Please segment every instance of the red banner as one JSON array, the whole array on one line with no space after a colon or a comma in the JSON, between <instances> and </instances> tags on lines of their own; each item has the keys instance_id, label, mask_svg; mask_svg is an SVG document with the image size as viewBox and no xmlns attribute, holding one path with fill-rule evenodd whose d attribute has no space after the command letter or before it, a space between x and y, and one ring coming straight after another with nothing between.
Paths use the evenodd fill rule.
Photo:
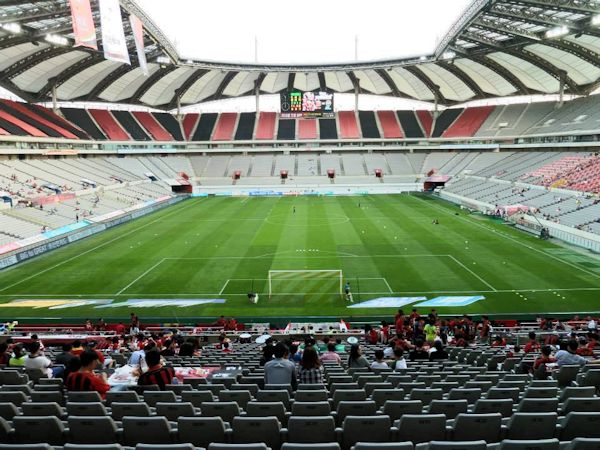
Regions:
<instances>
[{"instance_id":1,"label":"red banner","mask_svg":"<svg viewBox=\"0 0 600 450\"><path fill-rule=\"evenodd\" d=\"M97 50L96 30L94 24L90 2L89 0L69 0L71 11L74 35L75 37L75 45L87 47Z\"/></svg>"}]
</instances>

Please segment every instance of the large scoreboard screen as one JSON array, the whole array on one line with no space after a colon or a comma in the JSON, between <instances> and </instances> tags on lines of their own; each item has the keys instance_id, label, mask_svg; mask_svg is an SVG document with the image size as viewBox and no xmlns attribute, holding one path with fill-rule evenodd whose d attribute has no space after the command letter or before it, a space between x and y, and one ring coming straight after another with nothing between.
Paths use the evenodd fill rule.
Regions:
<instances>
[{"instance_id":1,"label":"large scoreboard screen","mask_svg":"<svg viewBox=\"0 0 600 450\"><path fill-rule=\"evenodd\" d=\"M320 91L310 91L306 92L296 91L287 91L280 94L281 104L281 117L286 118L309 118L334 117L333 94Z\"/></svg>"}]
</instances>

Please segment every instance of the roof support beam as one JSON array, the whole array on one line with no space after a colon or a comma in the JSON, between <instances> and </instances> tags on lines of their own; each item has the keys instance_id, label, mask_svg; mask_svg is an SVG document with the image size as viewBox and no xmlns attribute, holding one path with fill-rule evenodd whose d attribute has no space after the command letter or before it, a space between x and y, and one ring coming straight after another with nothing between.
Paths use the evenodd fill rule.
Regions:
<instances>
[{"instance_id":1,"label":"roof support beam","mask_svg":"<svg viewBox=\"0 0 600 450\"><path fill-rule=\"evenodd\" d=\"M212 96L214 100L218 100L222 98L223 98L223 92L227 86L233 79L238 73L237 71L230 71L232 72L228 72L221 82L216 91L214 95Z\"/></svg>"},{"instance_id":2,"label":"roof support beam","mask_svg":"<svg viewBox=\"0 0 600 450\"><path fill-rule=\"evenodd\" d=\"M174 109L177 105L177 101L179 97L180 101L185 95L190 88L201 78L210 71L203 69L198 69L191 74L181 85L175 92L171 100L167 105L167 109Z\"/></svg>"},{"instance_id":3,"label":"roof support beam","mask_svg":"<svg viewBox=\"0 0 600 450\"><path fill-rule=\"evenodd\" d=\"M94 65L104 61L104 59L98 55L93 54L74 64L56 76L48 80L46 84L37 94L38 98L45 98L54 86L58 87L80 72Z\"/></svg>"},{"instance_id":4,"label":"roof support beam","mask_svg":"<svg viewBox=\"0 0 600 450\"><path fill-rule=\"evenodd\" d=\"M451 73L455 76L469 88L475 95L474 99L484 98L485 94L482 90L480 86L469 76L462 70L450 62L446 61L440 61L436 63L436 64Z\"/></svg>"},{"instance_id":5,"label":"roof support beam","mask_svg":"<svg viewBox=\"0 0 600 450\"><path fill-rule=\"evenodd\" d=\"M109 74L90 91L84 98L85 100L90 101L98 100L97 98L101 93L122 76L131 70L134 70L135 68L123 63L114 70Z\"/></svg>"},{"instance_id":6,"label":"roof support beam","mask_svg":"<svg viewBox=\"0 0 600 450\"><path fill-rule=\"evenodd\" d=\"M403 97L403 96L397 88L396 84L394 82L389 74L387 70L381 69L376 69L376 73L383 79L391 90L393 96L398 97Z\"/></svg>"},{"instance_id":7,"label":"roof support beam","mask_svg":"<svg viewBox=\"0 0 600 450\"><path fill-rule=\"evenodd\" d=\"M440 88L427 76L417 67L419 66L409 67L408 66L403 68L412 74L419 79L422 83L426 85L429 90L431 91L435 98L441 103L445 105L452 103L445 98L441 92Z\"/></svg>"},{"instance_id":8,"label":"roof support beam","mask_svg":"<svg viewBox=\"0 0 600 450\"><path fill-rule=\"evenodd\" d=\"M4 70L1 74L0 78L4 80L13 78L26 71L45 60L73 51L73 48L69 47L58 47L50 46L19 60Z\"/></svg>"},{"instance_id":9,"label":"roof support beam","mask_svg":"<svg viewBox=\"0 0 600 450\"><path fill-rule=\"evenodd\" d=\"M170 65L165 67L162 67L147 78L146 80L136 91L129 99L134 103L140 103L143 95L156 83L162 78L177 69L178 67L174 65Z\"/></svg>"},{"instance_id":10,"label":"roof support beam","mask_svg":"<svg viewBox=\"0 0 600 450\"><path fill-rule=\"evenodd\" d=\"M568 11L574 13L597 13L600 8L600 4L597 0L593 0L596 6L592 6L588 7L579 2L572 0L525 0L527 1L519 0L502 0L504 3L515 4L523 6L533 6L550 10L559 11Z\"/></svg>"}]
</instances>

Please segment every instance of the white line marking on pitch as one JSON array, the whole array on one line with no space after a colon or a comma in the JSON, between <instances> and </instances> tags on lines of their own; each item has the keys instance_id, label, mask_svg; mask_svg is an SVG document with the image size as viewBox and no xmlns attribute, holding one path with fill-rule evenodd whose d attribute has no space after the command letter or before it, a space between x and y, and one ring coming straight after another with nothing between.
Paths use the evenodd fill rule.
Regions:
<instances>
[{"instance_id":1,"label":"white line marking on pitch","mask_svg":"<svg viewBox=\"0 0 600 450\"><path fill-rule=\"evenodd\" d=\"M129 288L130 287L157 267L163 262L165 261L165 258L163 258L136 278L130 283L123 288L115 294L113 295L119 295Z\"/></svg>"},{"instance_id":2,"label":"white line marking on pitch","mask_svg":"<svg viewBox=\"0 0 600 450\"><path fill-rule=\"evenodd\" d=\"M497 232L497 234L516 243L521 246L535 251L570 266L595 277L600 277L600 275L587 270L547 252L523 243L516 239L502 232ZM433 208L440 210L446 214L454 216L452 212L445 209L437 205L429 205L429 203L418 197L412 196L422 202L427 204ZM459 216L460 219L468 223L479 227L491 232L496 231L483 225L467 219L461 216Z\"/></svg>"},{"instance_id":3,"label":"white line marking on pitch","mask_svg":"<svg viewBox=\"0 0 600 450\"><path fill-rule=\"evenodd\" d=\"M457 259L452 255L446 255L450 258L463 268L474 276L483 283L490 288L495 292L497 292L497 289L495 288L489 283Z\"/></svg>"},{"instance_id":4,"label":"white line marking on pitch","mask_svg":"<svg viewBox=\"0 0 600 450\"><path fill-rule=\"evenodd\" d=\"M128 235L162 220L163 219L188 208L188 207L197 203L192 202L184 208L172 211L165 215L146 224L136 228L126 233L120 234L120 235L93 248L62 261L48 268L33 274L19 281L0 289L0 293L23 282L47 272L63 265L86 254L90 253Z\"/></svg>"},{"instance_id":5,"label":"white line marking on pitch","mask_svg":"<svg viewBox=\"0 0 600 450\"><path fill-rule=\"evenodd\" d=\"M382 278L384 281L390 293L393 293L393 291L388 282L386 278Z\"/></svg>"},{"instance_id":6,"label":"white line marking on pitch","mask_svg":"<svg viewBox=\"0 0 600 450\"><path fill-rule=\"evenodd\" d=\"M226 288L230 280L231 279L227 279L223 286L219 292L218 296L219 295L223 295L222 294Z\"/></svg>"}]
</instances>

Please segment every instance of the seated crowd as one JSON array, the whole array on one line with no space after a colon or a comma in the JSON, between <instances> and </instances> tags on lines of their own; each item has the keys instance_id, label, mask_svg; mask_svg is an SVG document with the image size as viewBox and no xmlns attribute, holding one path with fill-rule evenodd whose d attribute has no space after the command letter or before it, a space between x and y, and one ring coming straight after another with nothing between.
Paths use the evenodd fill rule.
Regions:
<instances>
[{"instance_id":1,"label":"seated crowd","mask_svg":"<svg viewBox=\"0 0 600 450\"><path fill-rule=\"evenodd\" d=\"M102 342L77 340L63 344L62 349L47 348L35 334L26 344L15 343L12 336L0 345L0 442L18 450L18 444L47 442L53 445L118 442L133 448L137 444L189 444L198 448L221 449L215 442L264 444L273 450L295 450L294 443L314 444L311 448L340 448L348 450L359 442L407 442L411 445L431 441L478 441L493 445L507 439L551 439L557 442L544 448L558 450L558 441L573 441L577 437L600 438L600 428L581 431L577 420L600 419L599 391L600 370L593 370L598 360L598 334L594 326L557 332L541 326L521 343L514 336L501 333L485 315L478 323L467 316L451 319L439 318L434 310L422 317L415 309L408 316L399 310L392 327L385 323L365 326L363 334L342 339L331 334L265 337L262 344L245 342L223 332L214 344L175 329L144 333L138 321L133 333L115 335ZM31 405L56 401L59 437L37 433L23 434L21 417L30 417ZM113 441L95 435L81 438L79 418L87 407L93 420L106 420L119 431ZM294 433L295 420L306 419L314 414L316 423L330 419L335 432L323 441L318 426L312 435L309 427L300 439ZM539 437L512 423L536 412L551 424ZM224 431L220 438L201 428L189 435L184 432L191 419L208 426L203 420L217 420ZM133 429L163 416L169 430L161 435L160 428L132 438ZM498 425L462 428L462 422L485 416L487 421L498 418ZM93 404L81 403L78 392L98 395ZM411 422L414 417L432 421L429 430ZM124 382L114 375L126 367L130 375ZM570 398L592 402L592 406L577 406ZM280 431L259 431L269 423ZM205 368L206 376L187 377ZM257 427L254 434L245 432L246 427ZM122 413L124 407L136 412L129 415ZM12 370L20 379L20 383L13 382ZM322 442L331 443L335 447L319 447ZM384 425L371 424L376 416Z\"/></svg>"}]
</instances>

